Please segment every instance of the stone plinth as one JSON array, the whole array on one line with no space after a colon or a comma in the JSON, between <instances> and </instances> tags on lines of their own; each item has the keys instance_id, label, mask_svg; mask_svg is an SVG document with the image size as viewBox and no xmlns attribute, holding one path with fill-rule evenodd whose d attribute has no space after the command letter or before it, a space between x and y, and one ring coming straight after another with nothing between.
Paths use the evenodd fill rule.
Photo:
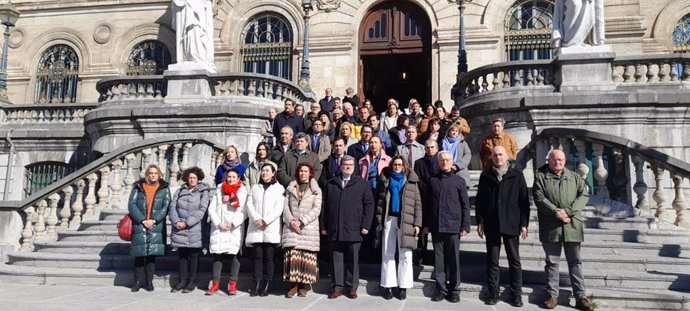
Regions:
<instances>
[{"instance_id":1,"label":"stone plinth","mask_svg":"<svg viewBox=\"0 0 690 311\"><path fill-rule=\"evenodd\" d=\"M215 92L210 74L216 72L210 68L205 68L197 66L192 66L184 64L169 65L169 69L163 73L168 82L166 101L176 101L196 98L196 99L212 97Z\"/></svg>"},{"instance_id":2,"label":"stone plinth","mask_svg":"<svg viewBox=\"0 0 690 311\"><path fill-rule=\"evenodd\" d=\"M559 51L553 63L557 64L555 79L557 85L560 85L560 92L573 92L598 90L602 91L614 89L614 85L611 79L611 63L615 57L615 53L610 52L607 47L573 47L559 50Z\"/></svg>"}]
</instances>

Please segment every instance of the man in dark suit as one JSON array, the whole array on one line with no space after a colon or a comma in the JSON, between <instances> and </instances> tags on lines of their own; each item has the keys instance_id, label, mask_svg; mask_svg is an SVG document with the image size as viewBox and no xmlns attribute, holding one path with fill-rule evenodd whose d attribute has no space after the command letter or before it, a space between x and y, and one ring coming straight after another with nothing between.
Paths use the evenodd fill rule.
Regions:
<instances>
[{"instance_id":1,"label":"man in dark suit","mask_svg":"<svg viewBox=\"0 0 690 311\"><path fill-rule=\"evenodd\" d=\"M328 298L333 299L344 294L351 299L357 299L357 289L359 282L359 252L364 236L368 234L373 220L374 212L374 200L373 195L366 181L353 172L356 165L354 158L346 155L342 159L340 163L340 174L328 181L323 193L323 206L320 219L321 234L328 237L332 257L333 273L333 288Z\"/></svg>"},{"instance_id":2,"label":"man in dark suit","mask_svg":"<svg viewBox=\"0 0 690 311\"><path fill-rule=\"evenodd\" d=\"M285 153L294 148L294 146L292 142L294 134L293 129L289 126L284 126L279 133L279 140L271 150L271 160L275 163L280 163Z\"/></svg>"},{"instance_id":3,"label":"man in dark suit","mask_svg":"<svg viewBox=\"0 0 690 311\"><path fill-rule=\"evenodd\" d=\"M355 158L357 164L361 158L365 156L369 149L369 141L373 134L373 129L369 126L366 125L361 127L360 136L360 141L350 146L347 151L347 154Z\"/></svg>"},{"instance_id":4,"label":"man in dark suit","mask_svg":"<svg viewBox=\"0 0 690 311\"><path fill-rule=\"evenodd\" d=\"M322 111L325 111L329 113L329 114L333 112L335 101L334 103L334 98L332 95L332 89L328 87L325 91L325 97L320 100L319 101L320 106Z\"/></svg>"},{"instance_id":5,"label":"man in dark suit","mask_svg":"<svg viewBox=\"0 0 690 311\"><path fill-rule=\"evenodd\" d=\"M420 192L424 198L428 180L434 175L438 174L438 165L435 156L438 151L438 145L436 141L432 139L425 141L425 156L422 158L415 161L414 170L419 179L418 185ZM427 250L428 238L428 234L420 234L418 240L418 246L416 252L415 264L421 265L425 254ZM427 200L422 200L422 211L429 209Z\"/></svg>"},{"instance_id":6,"label":"man in dark suit","mask_svg":"<svg viewBox=\"0 0 690 311\"><path fill-rule=\"evenodd\" d=\"M295 134L305 131L304 126L304 120L293 111L295 106L293 101L287 98L284 103L284 111L276 116L273 126L273 132L275 137L279 137L281 129L285 126L290 126Z\"/></svg>"},{"instance_id":7,"label":"man in dark suit","mask_svg":"<svg viewBox=\"0 0 690 311\"><path fill-rule=\"evenodd\" d=\"M318 181L319 186L324 189L328 181L340 173L340 163L346 151L345 142L342 137L336 137L333 142L331 155L322 163L322 171Z\"/></svg>"},{"instance_id":8,"label":"man in dark suit","mask_svg":"<svg viewBox=\"0 0 690 311\"><path fill-rule=\"evenodd\" d=\"M523 303L521 298L522 280L522 273L519 252L519 237L527 239L530 208L527 186L523 174L518 170L510 167L506 150L501 146L496 146L491 149L492 166L481 174L476 201L476 215L478 226L478 233L480 237L486 236L487 260L487 289L489 295L485 303L489 305L495 305L499 299L499 256L502 238L504 244L509 264L511 303L514 307L522 307Z\"/></svg>"},{"instance_id":9,"label":"man in dark suit","mask_svg":"<svg viewBox=\"0 0 690 311\"><path fill-rule=\"evenodd\" d=\"M309 136L304 133L298 133L295 137L294 148L285 153L280 162L277 174L277 178L280 184L286 187L296 176L296 168L299 163L308 163L312 167L315 176L320 175L321 171L321 166L317 154L308 150L309 140Z\"/></svg>"}]
</instances>

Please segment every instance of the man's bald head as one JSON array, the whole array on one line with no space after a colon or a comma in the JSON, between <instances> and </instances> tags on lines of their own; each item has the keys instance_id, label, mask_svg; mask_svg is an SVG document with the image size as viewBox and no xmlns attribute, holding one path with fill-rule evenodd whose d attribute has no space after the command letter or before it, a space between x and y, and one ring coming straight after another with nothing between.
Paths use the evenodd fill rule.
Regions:
<instances>
[{"instance_id":1,"label":"man's bald head","mask_svg":"<svg viewBox=\"0 0 690 311\"><path fill-rule=\"evenodd\" d=\"M562 173L565 168L566 159L565 155L563 151L559 149L554 149L549 152L547 156L547 160L550 170L558 175Z\"/></svg>"},{"instance_id":2,"label":"man's bald head","mask_svg":"<svg viewBox=\"0 0 690 311\"><path fill-rule=\"evenodd\" d=\"M506 149L502 146L496 146L491 149L491 157L493 165L497 168L503 167L507 162L508 161L508 157Z\"/></svg>"}]
</instances>

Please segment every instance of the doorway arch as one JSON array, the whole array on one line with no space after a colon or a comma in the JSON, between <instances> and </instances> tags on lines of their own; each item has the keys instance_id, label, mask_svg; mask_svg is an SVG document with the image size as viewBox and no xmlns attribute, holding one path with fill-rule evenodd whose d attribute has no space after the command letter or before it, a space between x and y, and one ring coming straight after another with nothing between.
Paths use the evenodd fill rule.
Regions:
<instances>
[{"instance_id":1,"label":"doorway arch","mask_svg":"<svg viewBox=\"0 0 690 311\"><path fill-rule=\"evenodd\" d=\"M381 112L386 109L387 98L394 98L400 102L401 108L406 108L410 98L415 98L421 103L429 103L431 99L431 25L428 17L422 8L408 1L393 0L384 2L371 8L364 17L360 25L359 38L358 93L371 101L376 111Z\"/></svg>"}]
</instances>

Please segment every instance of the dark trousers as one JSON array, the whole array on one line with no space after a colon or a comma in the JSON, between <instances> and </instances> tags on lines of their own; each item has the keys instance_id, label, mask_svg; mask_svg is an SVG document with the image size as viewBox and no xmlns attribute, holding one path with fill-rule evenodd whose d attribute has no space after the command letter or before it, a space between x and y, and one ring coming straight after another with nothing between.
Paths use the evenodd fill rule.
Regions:
<instances>
[{"instance_id":1,"label":"dark trousers","mask_svg":"<svg viewBox=\"0 0 690 311\"><path fill-rule=\"evenodd\" d=\"M428 238L429 234L422 234L421 231L418 237L417 244L417 248L414 252L414 263L418 265L422 265L427 250Z\"/></svg>"},{"instance_id":2,"label":"dark trousers","mask_svg":"<svg viewBox=\"0 0 690 311\"><path fill-rule=\"evenodd\" d=\"M361 242L339 242L331 241L330 245L332 261L334 289L343 291L348 288L356 291L359 284L359 253L361 246Z\"/></svg>"},{"instance_id":3,"label":"dark trousers","mask_svg":"<svg viewBox=\"0 0 690 311\"><path fill-rule=\"evenodd\" d=\"M486 236L486 241L487 255L486 259L487 275L487 289L489 294L497 296L499 291L499 284L500 276L499 261L502 238L509 264L510 290L513 294L521 294L522 290L522 274L519 250L519 236L504 235L497 233L488 233Z\"/></svg>"},{"instance_id":4,"label":"dark trousers","mask_svg":"<svg viewBox=\"0 0 690 311\"><path fill-rule=\"evenodd\" d=\"M459 295L460 272L459 259L459 251L460 239L459 234L436 233L432 235L434 251L435 261L434 267L436 276L436 283L438 291L445 295Z\"/></svg>"},{"instance_id":5,"label":"dark trousers","mask_svg":"<svg viewBox=\"0 0 690 311\"><path fill-rule=\"evenodd\" d=\"M199 259L201 248L178 248L179 278L180 282L188 280L195 282L197 277Z\"/></svg>"},{"instance_id":6,"label":"dark trousers","mask_svg":"<svg viewBox=\"0 0 690 311\"><path fill-rule=\"evenodd\" d=\"M271 281L273 280L275 264L274 263L275 252L278 244L266 243L253 243L254 275L254 281L258 282L262 280L267 281Z\"/></svg>"},{"instance_id":7,"label":"dark trousers","mask_svg":"<svg viewBox=\"0 0 690 311\"><path fill-rule=\"evenodd\" d=\"M240 267L240 262L236 254L214 254L212 271L214 281L219 281L221 277L221 273L223 265L223 261L227 259L231 260L230 276L230 280L236 281L238 278Z\"/></svg>"},{"instance_id":8,"label":"dark trousers","mask_svg":"<svg viewBox=\"0 0 690 311\"><path fill-rule=\"evenodd\" d=\"M134 258L135 276L135 281L142 285L151 283L153 281L153 277L155 270L155 264L156 256L142 256Z\"/></svg>"}]
</instances>

